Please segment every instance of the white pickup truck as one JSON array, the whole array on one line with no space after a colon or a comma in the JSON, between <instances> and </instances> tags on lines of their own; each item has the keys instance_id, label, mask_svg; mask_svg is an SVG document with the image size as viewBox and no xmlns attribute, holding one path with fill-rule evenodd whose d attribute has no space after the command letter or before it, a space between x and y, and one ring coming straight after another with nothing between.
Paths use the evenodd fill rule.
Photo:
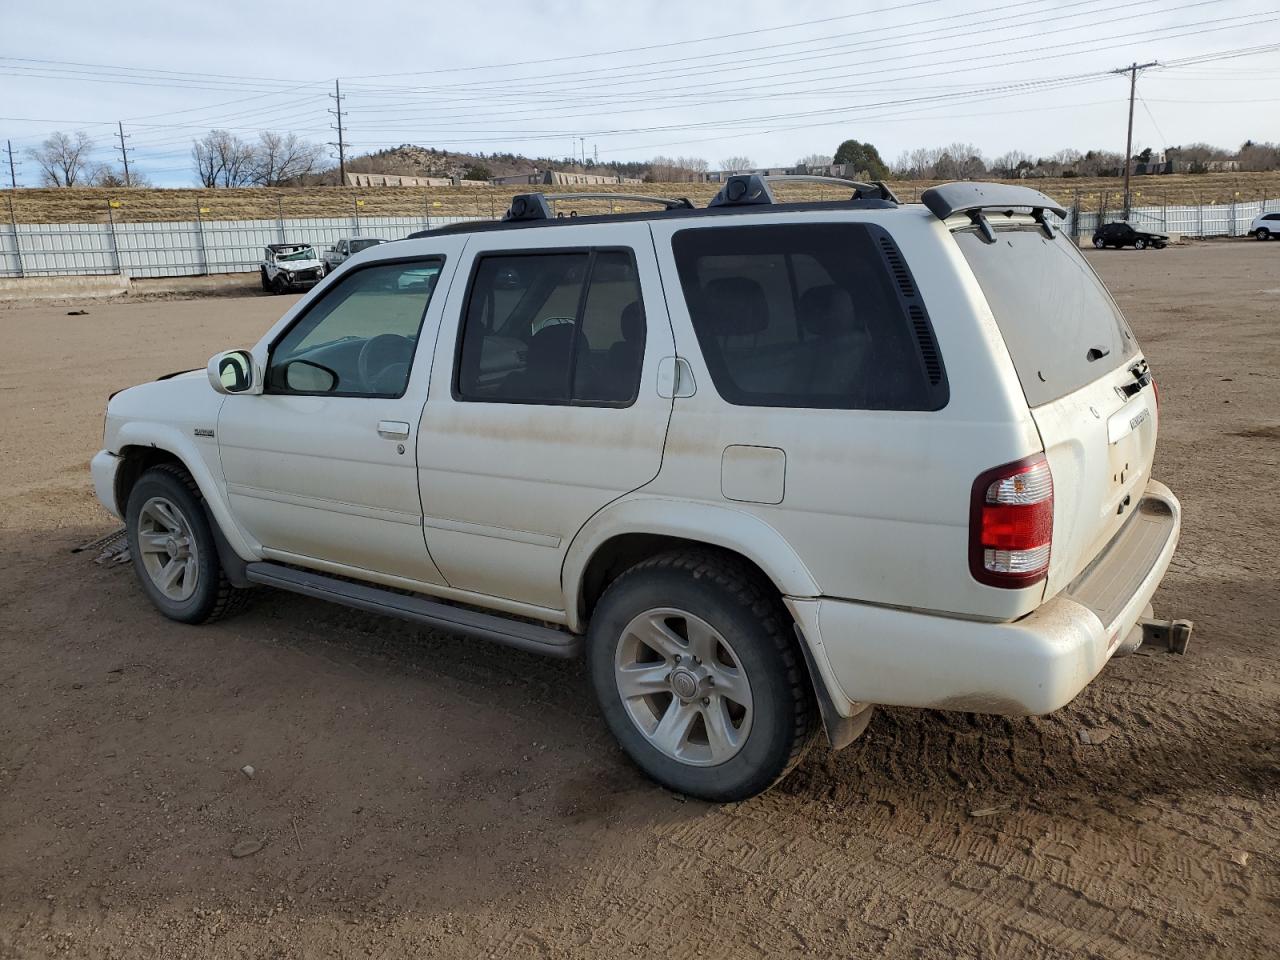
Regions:
<instances>
[{"instance_id":1,"label":"white pickup truck","mask_svg":"<svg viewBox=\"0 0 1280 960\"><path fill-rule=\"evenodd\" d=\"M384 239L369 237L341 239L324 251L323 256L324 270L326 275L334 270L354 254L363 250L388 242Z\"/></svg>"},{"instance_id":2,"label":"white pickup truck","mask_svg":"<svg viewBox=\"0 0 1280 960\"><path fill-rule=\"evenodd\" d=\"M101 503L124 520L140 584L163 615L193 624L228 614L258 585L283 589L559 657L586 655L603 719L638 766L674 790L715 800L739 799L768 788L797 763L820 726L837 749L861 734L876 704L1003 714L1049 714L1071 701L1114 655L1155 639L1181 652L1190 625L1152 619L1150 603L1179 541L1180 503L1151 473L1160 409L1153 375L1125 319L1072 240L1051 226L1056 202L1026 187L965 183L931 188L918 204L900 204L883 184L847 184L854 196L842 202L778 203L766 177L732 177L709 208L657 197L643 213L554 217L541 194L517 197L504 222L464 223L398 241L341 266L248 348L220 353L202 370L127 389L112 397L92 475Z\"/></svg>"}]
</instances>

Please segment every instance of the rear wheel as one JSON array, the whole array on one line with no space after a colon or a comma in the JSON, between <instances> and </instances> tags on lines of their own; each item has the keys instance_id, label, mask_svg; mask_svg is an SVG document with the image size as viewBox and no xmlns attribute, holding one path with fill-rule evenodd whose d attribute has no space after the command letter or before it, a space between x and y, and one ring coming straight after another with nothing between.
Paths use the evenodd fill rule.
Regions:
<instances>
[{"instance_id":1,"label":"rear wheel","mask_svg":"<svg viewBox=\"0 0 1280 960\"><path fill-rule=\"evenodd\" d=\"M1255 232L1255 238L1259 240L1269 240L1271 235L1269 229L1265 227L1259 227Z\"/></svg>"},{"instance_id":2,"label":"rear wheel","mask_svg":"<svg viewBox=\"0 0 1280 960\"><path fill-rule=\"evenodd\" d=\"M1100 250L1105 248L1106 245L1104 240L1100 238L1095 237L1093 240L1093 245L1095 248Z\"/></svg>"},{"instance_id":3,"label":"rear wheel","mask_svg":"<svg viewBox=\"0 0 1280 960\"><path fill-rule=\"evenodd\" d=\"M609 727L632 760L653 779L677 792L714 801L732 801L754 796L782 778L802 757L812 741L816 722L811 692L785 607L738 562L710 553L688 552L663 555L638 565L620 576L602 596L589 627L588 650L593 686Z\"/></svg>"},{"instance_id":4,"label":"rear wheel","mask_svg":"<svg viewBox=\"0 0 1280 960\"><path fill-rule=\"evenodd\" d=\"M198 487L183 469L164 464L146 471L131 490L126 510L126 531L133 563L141 585L157 609L167 617L186 623L203 623L223 617L241 606L248 592L231 586L221 567L212 530Z\"/></svg>"},{"instance_id":5,"label":"rear wheel","mask_svg":"<svg viewBox=\"0 0 1280 960\"><path fill-rule=\"evenodd\" d=\"M263 291L270 291L271 288L269 280L265 269L260 268L260 278L261 286Z\"/></svg>"}]
</instances>

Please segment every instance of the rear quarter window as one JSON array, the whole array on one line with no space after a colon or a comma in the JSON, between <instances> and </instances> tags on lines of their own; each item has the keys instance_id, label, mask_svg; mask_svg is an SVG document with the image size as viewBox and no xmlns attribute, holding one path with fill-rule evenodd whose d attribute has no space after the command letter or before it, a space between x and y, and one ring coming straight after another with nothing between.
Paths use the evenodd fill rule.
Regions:
<instances>
[{"instance_id":1,"label":"rear quarter window","mask_svg":"<svg viewBox=\"0 0 1280 960\"><path fill-rule=\"evenodd\" d=\"M1071 239L1062 233L1050 238L1036 225L996 230L996 243L986 243L975 228L958 230L953 235L978 282L999 327L1030 407L1036 407L1070 394L1119 367L1137 353L1137 345L1129 327L1113 299Z\"/></svg>"},{"instance_id":2,"label":"rear quarter window","mask_svg":"<svg viewBox=\"0 0 1280 960\"><path fill-rule=\"evenodd\" d=\"M679 230L673 237L673 250L685 300L700 347L717 391L729 403L752 406L885 410L937 410L947 403L946 376L926 311L900 253L884 229L867 224L829 223L821 224L771 224Z\"/></svg>"}]
</instances>

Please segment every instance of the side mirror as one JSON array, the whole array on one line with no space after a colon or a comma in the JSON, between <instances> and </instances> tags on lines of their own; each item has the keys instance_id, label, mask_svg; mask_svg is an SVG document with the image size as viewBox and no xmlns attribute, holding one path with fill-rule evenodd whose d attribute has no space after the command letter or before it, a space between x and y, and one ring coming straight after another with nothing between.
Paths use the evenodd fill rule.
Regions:
<instances>
[{"instance_id":1,"label":"side mirror","mask_svg":"<svg viewBox=\"0 0 1280 960\"><path fill-rule=\"evenodd\" d=\"M208 363L207 372L211 385L216 392L223 394L236 394L241 393L258 394L262 393L262 372L249 351L243 350L234 350L216 354Z\"/></svg>"}]
</instances>

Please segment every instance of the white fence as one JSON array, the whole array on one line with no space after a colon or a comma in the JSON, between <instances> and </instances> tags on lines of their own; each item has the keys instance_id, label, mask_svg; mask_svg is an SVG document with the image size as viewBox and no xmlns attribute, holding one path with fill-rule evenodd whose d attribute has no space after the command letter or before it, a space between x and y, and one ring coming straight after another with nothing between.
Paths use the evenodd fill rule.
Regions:
<instances>
[{"instance_id":1,"label":"white fence","mask_svg":"<svg viewBox=\"0 0 1280 960\"><path fill-rule=\"evenodd\" d=\"M357 217L331 218L83 224L0 224L0 277L123 274L134 277L163 277L256 271L266 244L278 242L307 242L321 249L352 235L400 239L416 231L479 218L469 217ZM1130 221L1145 229L1193 237L1244 236L1252 219L1262 212L1280 212L1279 199L1194 206L1146 206L1133 208ZM1061 226L1078 237L1089 237L1099 223L1119 219L1119 209L1099 212L1072 211Z\"/></svg>"},{"instance_id":2,"label":"white fence","mask_svg":"<svg viewBox=\"0 0 1280 960\"><path fill-rule=\"evenodd\" d=\"M337 217L339 218L82 224L0 224L0 277L124 274L133 277L165 277L257 271L265 244L281 242L305 242L323 249L344 238L359 236L401 239L414 232L476 218L458 217Z\"/></svg>"}]
</instances>

